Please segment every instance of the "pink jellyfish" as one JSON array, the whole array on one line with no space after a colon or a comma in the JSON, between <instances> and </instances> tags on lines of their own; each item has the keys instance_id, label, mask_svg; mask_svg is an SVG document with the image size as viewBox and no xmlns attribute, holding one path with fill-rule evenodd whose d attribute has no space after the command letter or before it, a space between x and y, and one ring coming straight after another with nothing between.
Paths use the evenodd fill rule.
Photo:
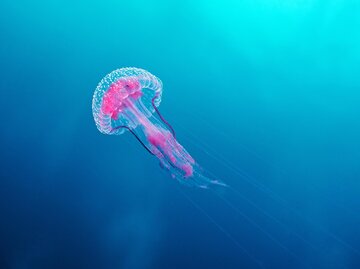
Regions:
<instances>
[{"instance_id":1,"label":"pink jellyfish","mask_svg":"<svg viewBox=\"0 0 360 269\"><path fill-rule=\"evenodd\" d=\"M195 161L187 151L180 145L176 139L174 130L168 122L161 115L157 107L160 105L162 93L162 84L161 80L145 70L137 68L122 68L114 71L105 76L100 82L94 92L92 106L93 114L96 125L99 131L105 134L116 135L121 135L126 130L130 132L142 145L149 153L157 157L160 161L160 166L169 171L172 177L185 184L205 188L210 184L215 184L224 185L220 181L211 179L205 176ZM158 117L155 117L155 112Z\"/></svg>"}]
</instances>

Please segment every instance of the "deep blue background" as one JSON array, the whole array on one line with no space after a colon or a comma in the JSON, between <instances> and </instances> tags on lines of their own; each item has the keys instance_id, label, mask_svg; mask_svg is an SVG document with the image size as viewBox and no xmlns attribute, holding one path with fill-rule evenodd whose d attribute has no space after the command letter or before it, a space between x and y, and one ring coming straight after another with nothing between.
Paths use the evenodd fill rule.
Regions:
<instances>
[{"instance_id":1,"label":"deep blue background","mask_svg":"<svg viewBox=\"0 0 360 269\"><path fill-rule=\"evenodd\" d=\"M0 137L0 265L0 269L82 268L259 268L258 261L266 268L360 268L360 140L360 1L304 0L280 1L273 0L127 1L24 1L2 0L0 4L0 105L2 121ZM127 66L142 67L162 79L165 88L160 110L177 131L179 140L204 168L233 187L218 195L213 192L182 187L158 166L157 160L147 154L131 135L106 136L99 133L92 118L91 105L93 91L103 76L114 69Z\"/></svg>"}]
</instances>

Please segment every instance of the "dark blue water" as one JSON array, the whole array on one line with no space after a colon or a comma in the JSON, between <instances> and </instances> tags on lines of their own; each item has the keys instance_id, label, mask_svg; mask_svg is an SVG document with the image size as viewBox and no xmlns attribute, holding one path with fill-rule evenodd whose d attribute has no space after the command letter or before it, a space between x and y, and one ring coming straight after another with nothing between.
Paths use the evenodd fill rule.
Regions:
<instances>
[{"instance_id":1,"label":"dark blue water","mask_svg":"<svg viewBox=\"0 0 360 269\"><path fill-rule=\"evenodd\" d=\"M360 268L360 162L360 31L360 1L316 0L277 1L273 0L215 1L61 1L18 1L2 0L0 4L1 131L0 208L0 269L77 268L262 268ZM103 76L114 69L127 66L144 68L160 78L165 86L160 110L177 132L179 141L195 158L201 166L232 187L227 189L199 190L184 187L170 177L130 134L108 136L98 133L92 117L91 102L94 89Z\"/></svg>"}]
</instances>

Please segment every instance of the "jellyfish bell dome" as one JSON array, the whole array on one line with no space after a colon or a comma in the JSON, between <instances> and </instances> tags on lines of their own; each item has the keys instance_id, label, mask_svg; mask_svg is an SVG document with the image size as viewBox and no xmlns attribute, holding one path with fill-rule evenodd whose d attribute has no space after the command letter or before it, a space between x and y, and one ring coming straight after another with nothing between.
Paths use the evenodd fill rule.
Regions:
<instances>
[{"instance_id":1,"label":"jellyfish bell dome","mask_svg":"<svg viewBox=\"0 0 360 269\"><path fill-rule=\"evenodd\" d=\"M144 116L148 118L153 114L155 110L154 106L158 107L160 105L162 93L162 84L161 80L147 71L139 68L121 68L111 72L102 79L96 88L93 96L92 105L93 116L97 127L100 132L107 134L119 135L124 132L124 128L115 128L118 126L126 126L129 128L134 129L140 124L139 120ZM129 107L134 108L129 112Z\"/></svg>"}]
</instances>

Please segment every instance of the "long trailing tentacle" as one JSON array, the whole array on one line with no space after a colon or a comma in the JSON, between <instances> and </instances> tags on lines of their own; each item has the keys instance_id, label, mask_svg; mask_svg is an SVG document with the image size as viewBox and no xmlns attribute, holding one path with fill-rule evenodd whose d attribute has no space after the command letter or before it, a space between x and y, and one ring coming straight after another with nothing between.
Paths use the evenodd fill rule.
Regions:
<instances>
[{"instance_id":1,"label":"long trailing tentacle","mask_svg":"<svg viewBox=\"0 0 360 269\"><path fill-rule=\"evenodd\" d=\"M155 95L152 100L152 105L160 119L162 120L164 124L166 124L169 128L174 138L176 138L176 136L175 132L173 128L169 123L169 122L165 120L163 116L162 116L160 112L154 103L154 102L157 97L157 95Z\"/></svg>"},{"instance_id":2,"label":"long trailing tentacle","mask_svg":"<svg viewBox=\"0 0 360 269\"><path fill-rule=\"evenodd\" d=\"M213 224L214 224L216 228L231 240L236 246L256 264L258 268L264 268L263 263L259 260L241 244L229 231L225 228L206 212L207 211L203 208L197 203L178 186L177 187L177 188L182 195L198 210Z\"/></svg>"},{"instance_id":3,"label":"long trailing tentacle","mask_svg":"<svg viewBox=\"0 0 360 269\"><path fill-rule=\"evenodd\" d=\"M153 151L152 153L151 151L141 140L135 133L132 129L127 126L121 125L123 126L119 126L112 128L111 132L112 132L119 129L124 128L128 130L133 135L147 151L152 155L154 155Z\"/></svg>"}]
</instances>

